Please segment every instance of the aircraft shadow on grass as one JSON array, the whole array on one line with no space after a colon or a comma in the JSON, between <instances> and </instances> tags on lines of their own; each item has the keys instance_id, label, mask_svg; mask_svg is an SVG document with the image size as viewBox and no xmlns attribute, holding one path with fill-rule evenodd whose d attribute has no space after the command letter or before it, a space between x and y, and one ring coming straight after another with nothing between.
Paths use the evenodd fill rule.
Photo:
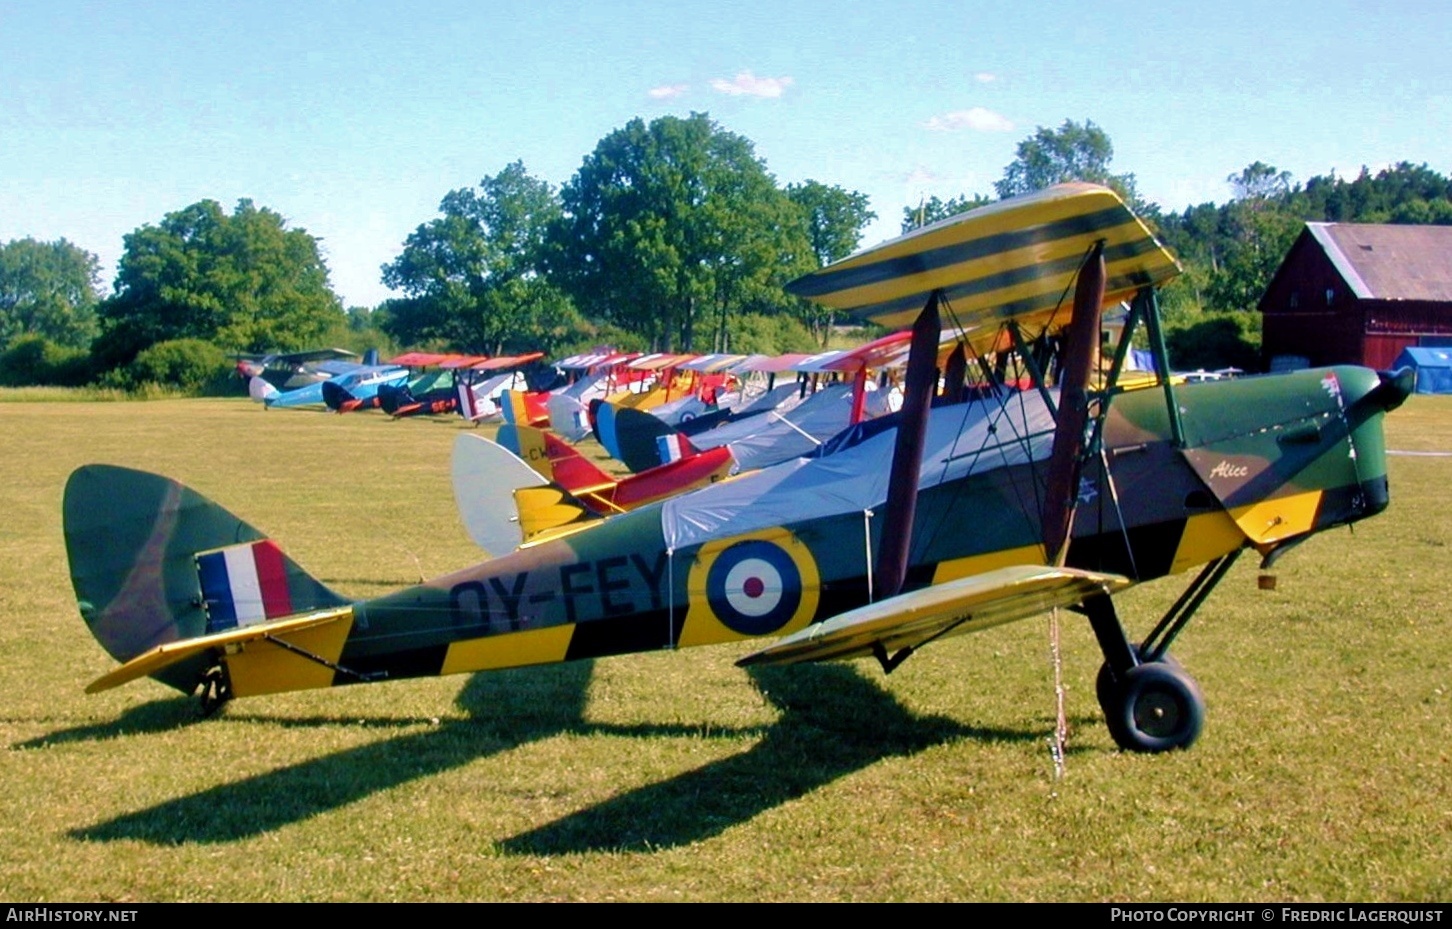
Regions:
<instances>
[{"instance_id":1,"label":"aircraft shadow on grass","mask_svg":"<svg viewBox=\"0 0 1452 929\"><path fill-rule=\"evenodd\" d=\"M94 741L174 730L200 719L195 701L184 698L169 698L135 706L124 711L118 718L104 722L71 727L12 744L13 749L35 749L65 743Z\"/></svg>"},{"instance_id":2,"label":"aircraft shadow on grass","mask_svg":"<svg viewBox=\"0 0 1452 929\"><path fill-rule=\"evenodd\" d=\"M761 740L745 752L624 793L498 843L505 853L528 855L604 850L658 849L696 842L885 758L912 755L935 745L966 738L987 742L1040 740L1048 732L972 727L942 716L914 716L882 689L844 664L751 669L752 682L780 712L777 722L759 729L723 730L724 737L761 732ZM392 787L559 734L647 737L699 736L700 727L650 724L623 726L588 722L583 718L592 663L579 662L550 667L473 675L456 699L467 718L236 781L72 831L72 837L87 841L138 840L161 845L238 841L325 813ZM143 709L104 728L130 732L175 728L175 715L166 709ZM81 729L58 738L82 738Z\"/></svg>"}]
</instances>

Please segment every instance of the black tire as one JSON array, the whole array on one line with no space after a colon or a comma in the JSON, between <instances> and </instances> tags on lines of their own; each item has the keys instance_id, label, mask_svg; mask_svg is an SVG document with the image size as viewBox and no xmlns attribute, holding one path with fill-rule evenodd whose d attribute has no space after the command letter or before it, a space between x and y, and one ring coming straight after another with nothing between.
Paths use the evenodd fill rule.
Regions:
<instances>
[{"instance_id":1,"label":"black tire","mask_svg":"<svg viewBox=\"0 0 1452 929\"><path fill-rule=\"evenodd\" d=\"M1095 683L1096 697L1108 720L1115 715L1114 709L1121 703L1118 693L1120 682L1112 672L1107 662L1101 665L1097 674ZM1180 663L1171 655L1164 654L1156 661L1182 671ZM1131 648L1134 653L1137 663L1143 663L1141 646L1132 644Z\"/></svg>"},{"instance_id":2,"label":"black tire","mask_svg":"<svg viewBox=\"0 0 1452 929\"><path fill-rule=\"evenodd\" d=\"M1105 706L1108 727L1117 744L1125 750L1154 753L1189 747L1198 737L1203 726L1205 710L1203 697L1194 680L1179 667L1163 662L1155 662L1130 668L1114 688L1112 706Z\"/></svg>"},{"instance_id":3,"label":"black tire","mask_svg":"<svg viewBox=\"0 0 1452 929\"><path fill-rule=\"evenodd\" d=\"M215 714L233 698L230 680L223 666L213 666L204 676L201 682L201 715L205 718Z\"/></svg>"}]
</instances>

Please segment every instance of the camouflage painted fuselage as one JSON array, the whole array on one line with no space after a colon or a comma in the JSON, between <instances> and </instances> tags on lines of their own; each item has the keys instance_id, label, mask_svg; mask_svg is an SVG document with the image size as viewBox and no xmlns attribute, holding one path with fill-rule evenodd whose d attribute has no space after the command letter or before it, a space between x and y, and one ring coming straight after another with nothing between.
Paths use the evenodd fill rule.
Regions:
<instances>
[{"instance_id":1,"label":"camouflage painted fuselage","mask_svg":"<svg viewBox=\"0 0 1452 929\"><path fill-rule=\"evenodd\" d=\"M869 562L882 521L855 509L669 549L658 504L382 598L354 605L352 622L315 645L349 673L313 669L305 683L232 670L238 694L373 679L456 673L785 634L869 601ZM1176 387L1184 444L1175 443L1164 393L1155 388L1115 396L1103 426L1103 453L1084 465L1068 565L1123 574L1138 582L1177 573L1247 545L1267 553L1310 534L1375 514L1388 504L1381 404L1365 402L1380 380L1370 369L1342 367ZM1044 460L983 470L923 490L913 534L907 590L1015 564L1044 563L1040 522Z\"/></svg>"}]
</instances>

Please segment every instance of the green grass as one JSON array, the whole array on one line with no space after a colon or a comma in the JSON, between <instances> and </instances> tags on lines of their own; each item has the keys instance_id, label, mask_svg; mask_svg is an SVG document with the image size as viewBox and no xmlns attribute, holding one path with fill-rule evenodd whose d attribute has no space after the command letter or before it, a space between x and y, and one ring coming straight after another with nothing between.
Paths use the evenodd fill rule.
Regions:
<instances>
[{"instance_id":1,"label":"green grass","mask_svg":"<svg viewBox=\"0 0 1452 929\"><path fill-rule=\"evenodd\" d=\"M26 387L0 387L0 404L11 403L93 402L100 401L117 401L143 399L156 399L155 397L141 396L114 388L80 387L28 386Z\"/></svg>"},{"instance_id":2,"label":"green grass","mask_svg":"<svg viewBox=\"0 0 1452 929\"><path fill-rule=\"evenodd\" d=\"M59 517L64 480L75 466L96 460L155 470L181 479L272 534L315 575L354 595L372 595L476 560L452 509L447 455L461 423L264 410L243 400L172 400L141 404L19 403L0 411L0 745L0 900L1448 900L1452 889L1452 773L1448 745L1452 689L1452 527L1446 493L1452 458L1393 457L1391 510L1374 520L1311 540L1277 564L1278 590L1257 591L1255 559L1244 557L1176 646L1208 696L1207 731L1192 751L1148 758L1115 751L1092 696L1098 651L1082 619L1066 617L1063 641L1071 734L1066 778L1055 780L1047 744L1054 710L1045 621L1035 620L938 643L886 678L869 662L744 672L731 664L750 646L724 646L518 671L238 700L214 719L198 720L193 703L148 680L88 698L83 685L114 666L84 630L71 598ZM1388 420L1391 448L1452 451L1452 400L1417 397ZM1173 579L1130 591L1120 602L1131 629L1142 634L1180 589Z\"/></svg>"}]
</instances>

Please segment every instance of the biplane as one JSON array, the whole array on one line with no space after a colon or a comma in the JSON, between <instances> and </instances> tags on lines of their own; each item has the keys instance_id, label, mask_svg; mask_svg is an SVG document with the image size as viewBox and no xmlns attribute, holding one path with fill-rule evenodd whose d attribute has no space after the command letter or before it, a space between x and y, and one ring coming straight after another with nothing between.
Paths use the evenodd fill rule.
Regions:
<instances>
[{"instance_id":1,"label":"biplane","mask_svg":"<svg viewBox=\"0 0 1452 929\"><path fill-rule=\"evenodd\" d=\"M418 372L401 383L387 383L379 385L377 392L377 406L385 413L396 418L453 411L457 407L458 397L456 386L457 370L470 364L485 360L484 356L415 352L409 353L390 359L390 363L404 366Z\"/></svg>"},{"instance_id":2,"label":"biplane","mask_svg":"<svg viewBox=\"0 0 1452 929\"><path fill-rule=\"evenodd\" d=\"M337 347L294 352L238 355L235 367L238 376L248 381L256 376L281 391L291 390L324 380L357 367L359 363L347 360L357 358L357 354ZM370 351L370 357L361 364L376 364L376 351Z\"/></svg>"},{"instance_id":3,"label":"biplane","mask_svg":"<svg viewBox=\"0 0 1452 929\"><path fill-rule=\"evenodd\" d=\"M455 498L468 535L487 552L509 551L549 530L621 513L728 478L737 466L725 446L686 457L620 479L608 474L559 437L533 427L504 424L499 430L496 443L478 436L460 435L455 443L452 468ZM500 537L507 537L514 543L503 549L495 546Z\"/></svg>"},{"instance_id":4,"label":"biplane","mask_svg":"<svg viewBox=\"0 0 1452 929\"><path fill-rule=\"evenodd\" d=\"M378 364L378 351L369 348L361 362L350 360L358 357L354 354L341 349L320 349L290 353L277 353L259 356L240 356L235 367L239 375L247 380L249 396L255 401L282 408L323 405L322 382L376 368Z\"/></svg>"},{"instance_id":5,"label":"biplane","mask_svg":"<svg viewBox=\"0 0 1452 929\"><path fill-rule=\"evenodd\" d=\"M258 530L191 490L162 476L102 464L74 471L65 490L64 524L72 578L83 618L102 646L122 664L87 687L93 693L146 675L215 706L228 699L301 689L486 670L751 639L762 642L743 665L874 657L888 673L935 640L1066 607L1084 614L1104 654L1096 691L1111 735L1125 749L1154 752L1189 746L1200 732L1205 708L1197 684L1167 651L1239 554L1252 549L1268 563L1312 534L1378 514L1389 502L1382 421L1408 395L1409 378L1348 366L1193 384L1171 381L1154 289L1178 272L1177 262L1111 190L1068 184L957 216L857 254L794 283L791 290L855 317L912 327L903 406L893 419L859 425L828 453L790 461L611 517L539 537L509 553L376 599L348 601L313 579ZM941 330L946 325L987 378L991 353L1007 352L1038 369L1030 344L1047 335L1061 345L1053 379L1036 369L1031 390L968 391L964 402L934 404ZM1127 333L1143 325L1155 352L1155 386L1126 391L1117 383L1130 336L1098 361L1100 310L1128 300ZM1115 609L1113 595L1133 584L1181 573L1190 577L1183 595L1144 639L1132 642Z\"/></svg>"},{"instance_id":6,"label":"biplane","mask_svg":"<svg viewBox=\"0 0 1452 929\"><path fill-rule=\"evenodd\" d=\"M896 391L878 390L875 382L868 380L868 372L903 363L908 346L908 332L891 334L852 350L840 350L794 358L788 366L756 365L759 370L789 371L804 377L800 392L791 384L771 388L764 394L735 412L705 415L676 426L637 409L601 406L596 416L597 438L610 454L636 473L665 463L727 445L740 470L755 470L811 453L845 428L892 411L901 400ZM823 376L847 376L847 381L821 384L808 397L806 379L819 380Z\"/></svg>"},{"instance_id":7,"label":"biplane","mask_svg":"<svg viewBox=\"0 0 1452 929\"><path fill-rule=\"evenodd\" d=\"M408 369L391 363L360 364L340 362L329 362L333 373L327 378L284 391L279 391L270 383L260 377L253 377L249 382L249 394L253 400L264 403L266 408L294 408L310 406L325 406L338 412L357 408L365 402L375 406L379 385L401 383L408 378Z\"/></svg>"},{"instance_id":8,"label":"biplane","mask_svg":"<svg viewBox=\"0 0 1452 929\"><path fill-rule=\"evenodd\" d=\"M532 373L535 381L545 387L557 379L558 373L551 367L541 363L545 353L537 351L518 355L474 359L466 364L458 363L455 403L447 409L456 409L467 421L478 422L503 413L498 402L503 391L529 389ZM437 407L434 412L443 411Z\"/></svg>"}]
</instances>

